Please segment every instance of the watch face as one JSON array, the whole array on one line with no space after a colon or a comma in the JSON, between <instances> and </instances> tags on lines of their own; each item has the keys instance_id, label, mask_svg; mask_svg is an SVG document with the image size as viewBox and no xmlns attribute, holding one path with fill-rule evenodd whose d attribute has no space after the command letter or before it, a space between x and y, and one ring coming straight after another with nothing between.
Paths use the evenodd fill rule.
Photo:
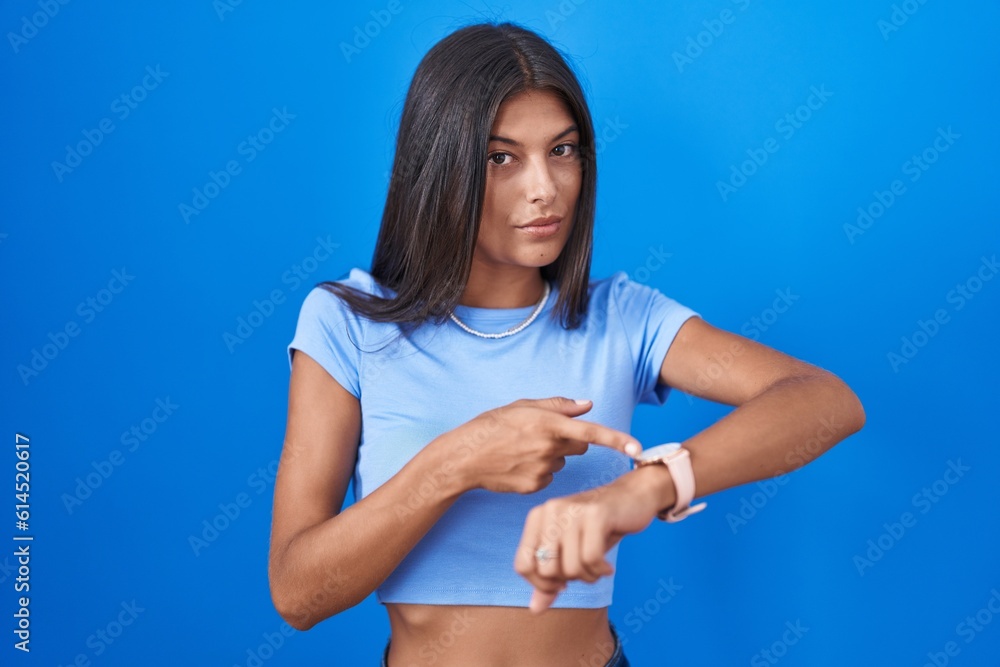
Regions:
<instances>
[{"instance_id":1,"label":"watch face","mask_svg":"<svg viewBox=\"0 0 1000 667\"><path fill-rule=\"evenodd\" d=\"M675 451L681 447L681 443L666 443L643 450L636 459L636 461L646 461L655 460Z\"/></svg>"}]
</instances>

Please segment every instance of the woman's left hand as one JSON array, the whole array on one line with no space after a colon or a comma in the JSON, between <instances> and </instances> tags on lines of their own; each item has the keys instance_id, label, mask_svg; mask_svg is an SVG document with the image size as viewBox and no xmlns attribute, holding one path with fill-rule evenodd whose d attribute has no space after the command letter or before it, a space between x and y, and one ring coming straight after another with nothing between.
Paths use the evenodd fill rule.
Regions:
<instances>
[{"instance_id":1,"label":"woman's left hand","mask_svg":"<svg viewBox=\"0 0 1000 667\"><path fill-rule=\"evenodd\" d=\"M656 494L647 486L642 486L632 470L609 484L572 495L548 500L528 513L514 563L514 570L526 578L535 588L530 605L532 612L540 613L549 607L570 580L579 579L592 583L602 577L613 574L613 568L605 559L605 554L627 534L642 532L652 521L658 511ZM555 556L544 561L536 559L536 550L542 546Z\"/></svg>"}]
</instances>

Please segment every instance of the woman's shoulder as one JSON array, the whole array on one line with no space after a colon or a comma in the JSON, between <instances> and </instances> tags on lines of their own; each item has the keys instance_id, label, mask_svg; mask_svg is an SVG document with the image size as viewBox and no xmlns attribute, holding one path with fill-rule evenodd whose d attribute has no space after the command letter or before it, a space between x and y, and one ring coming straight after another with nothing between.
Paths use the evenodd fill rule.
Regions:
<instances>
[{"instance_id":1,"label":"woman's shoulder","mask_svg":"<svg viewBox=\"0 0 1000 667\"><path fill-rule=\"evenodd\" d=\"M591 288L594 289L620 283L629 280L629 275L624 271L620 270L610 274L604 278L592 279L590 281Z\"/></svg>"},{"instance_id":2,"label":"woman's shoulder","mask_svg":"<svg viewBox=\"0 0 1000 667\"><path fill-rule=\"evenodd\" d=\"M384 298L394 293L382 287L367 270L354 266L338 278L317 283L305 296L301 305L301 315L305 318L314 318L324 321L335 321L367 319L355 312L343 295L343 287L363 295L373 295Z\"/></svg>"},{"instance_id":3,"label":"woman's shoulder","mask_svg":"<svg viewBox=\"0 0 1000 667\"><path fill-rule=\"evenodd\" d=\"M345 305L343 300L332 286L339 285L361 293L385 298L391 296L394 292L380 285L370 273L361 267L353 267L338 278L321 282L315 285L306 296L306 301L319 305L323 304L327 307L342 307L337 304Z\"/></svg>"},{"instance_id":4,"label":"woman's shoulder","mask_svg":"<svg viewBox=\"0 0 1000 667\"><path fill-rule=\"evenodd\" d=\"M615 300L644 289L650 289L643 284L632 279L626 271L619 270L603 278L590 281L590 290L592 299Z\"/></svg>"},{"instance_id":5,"label":"woman's shoulder","mask_svg":"<svg viewBox=\"0 0 1000 667\"><path fill-rule=\"evenodd\" d=\"M369 294L384 295L388 290L382 287L374 277L365 269L358 267L352 267L347 272L336 279L322 282L317 285L314 289L318 288L323 289L323 285L329 285L333 283L344 285L353 289Z\"/></svg>"},{"instance_id":6,"label":"woman's shoulder","mask_svg":"<svg viewBox=\"0 0 1000 667\"><path fill-rule=\"evenodd\" d=\"M627 319L644 319L654 312L675 312L679 314L691 310L656 286L648 284L645 280L639 280L640 276L632 277L624 271L617 271L606 278L592 282L591 304L597 303L609 308L615 308ZM689 314L697 314L694 310Z\"/></svg>"}]
</instances>

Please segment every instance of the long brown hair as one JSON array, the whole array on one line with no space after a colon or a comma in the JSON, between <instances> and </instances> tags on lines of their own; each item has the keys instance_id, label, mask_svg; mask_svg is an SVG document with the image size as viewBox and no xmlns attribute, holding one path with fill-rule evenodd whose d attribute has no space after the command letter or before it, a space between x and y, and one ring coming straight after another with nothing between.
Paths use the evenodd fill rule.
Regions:
<instances>
[{"instance_id":1,"label":"long brown hair","mask_svg":"<svg viewBox=\"0 0 1000 667\"><path fill-rule=\"evenodd\" d=\"M395 298L370 295L331 281L318 284L341 297L355 313L376 321L401 323L404 330L430 319L440 325L460 300L468 280L481 219L486 185L488 139L501 103L514 94L533 89L552 91L566 103L579 129L582 181L571 232L558 259L541 268L542 278L555 282L561 290L553 312L564 328L576 329L586 316L596 197L596 157L592 119L580 83L560 53L541 36L514 23L468 25L452 33L434 45L422 59L410 84L400 121L392 173L370 273L379 284L395 292Z\"/></svg>"}]
</instances>

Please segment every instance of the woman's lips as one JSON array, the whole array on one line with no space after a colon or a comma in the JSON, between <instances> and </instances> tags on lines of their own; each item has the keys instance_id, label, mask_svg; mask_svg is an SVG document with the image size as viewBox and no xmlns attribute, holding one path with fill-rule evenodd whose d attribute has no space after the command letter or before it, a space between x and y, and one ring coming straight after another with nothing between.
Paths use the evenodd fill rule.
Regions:
<instances>
[{"instance_id":1,"label":"woman's lips","mask_svg":"<svg viewBox=\"0 0 1000 667\"><path fill-rule=\"evenodd\" d=\"M558 232L561 225L561 220L543 225L536 225L520 227L518 229L535 238L542 238L550 236Z\"/></svg>"}]
</instances>

